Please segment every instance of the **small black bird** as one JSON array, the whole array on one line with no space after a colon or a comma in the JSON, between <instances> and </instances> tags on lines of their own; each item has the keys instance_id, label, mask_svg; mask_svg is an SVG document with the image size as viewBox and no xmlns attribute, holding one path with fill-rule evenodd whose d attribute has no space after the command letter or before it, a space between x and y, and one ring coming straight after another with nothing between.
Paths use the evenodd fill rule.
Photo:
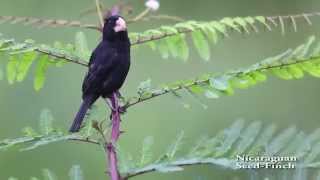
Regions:
<instances>
[{"instance_id":1,"label":"small black bird","mask_svg":"<svg viewBox=\"0 0 320 180\"><path fill-rule=\"evenodd\" d=\"M72 132L78 132L81 126L83 120L87 111L91 106L100 96L106 99L110 97L112 93L116 92L120 89L124 82L128 73L130 65L130 43L129 39L125 20L121 16L115 15L107 18L104 23L103 32L103 39L92 53L89 64L89 69L84 79L82 87L82 97L83 101L79 110L77 114L69 131Z\"/></svg>"}]
</instances>

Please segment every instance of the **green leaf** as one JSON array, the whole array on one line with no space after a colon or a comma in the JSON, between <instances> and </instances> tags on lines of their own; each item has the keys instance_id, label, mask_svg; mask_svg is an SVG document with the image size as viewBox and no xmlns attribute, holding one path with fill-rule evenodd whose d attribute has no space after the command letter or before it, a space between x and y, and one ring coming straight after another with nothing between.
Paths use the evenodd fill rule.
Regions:
<instances>
[{"instance_id":1,"label":"green leaf","mask_svg":"<svg viewBox=\"0 0 320 180\"><path fill-rule=\"evenodd\" d=\"M258 71L255 71L250 74L253 79L258 82L263 82L267 80L267 76L263 73Z\"/></svg>"},{"instance_id":2,"label":"green leaf","mask_svg":"<svg viewBox=\"0 0 320 180\"><path fill-rule=\"evenodd\" d=\"M249 154L253 154L255 155L259 153L260 152L265 151L265 148L268 146L269 142L272 138L274 134L276 129L275 125L271 124L273 125L270 125L265 128L264 129L254 144L250 149L248 153Z\"/></svg>"},{"instance_id":3,"label":"green leaf","mask_svg":"<svg viewBox=\"0 0 320 180\"><path fill-rule=\"evenodd\" d=\"M266 19L266 18L262 16L258 16L254 18L256 19L256 20L261 23L267 27L267 29L271 31L272 30L270 26L267 24Z\"/></svg>"},{"instance_id":4,"label":"green leaf","mask_svg":"<svg viewBox=\"0 0 320 180\"><path fill-rule=\"evenodd\" d=\"M176 56L180 58L185 61L188 59L189 55L189 48L185 39L185 35L177 35L173 40L171 46L173 47L170 47L171 51L175 51L176 52L171 54L176 54L173 56Z\"/></svg>"},{"instance_id":5,"label":"green leaf","mask_svg":"<svg viewBox=\"0 0 320 180\"><path fill-rule=\"evenodd\" d=\"M6 139L2 141L0 141L0 150L6 149L13 146L20 144L27 143L35 139L32 137L22 137L20 138L10 139Z\"/></svg>"},{"instance_id":6,"label":"green leaf","mask_svg":"<svg viewBox=\"0 0 320 180\"><path fill-rule=\"evenodd\" d=\"M210 23L212 26L213 27L225 36L228 37L230 36L227 34L227 30L225 25L221 23L216 21L213 21Z\"/></svg>"},{"instance_id":7,"label":"green leaf","mask_svg":"<svg viewBox=\"0 0 320 180\"><path fill-rule=\"evenodd\" d=\"M173 37L168 37L165 39L167 43L167 48L168 46L169 51L174 58L178 57L179 56L178 53L177 47L178 43L177 43L179 40L179 36L171 36Z\"/></svg>"},{"instance_id":8,"label":"green leaf","mask_svg":"<svg viewBox=\"0 0 320 180\"><path fill-rule=\"evenodd\" d=\"M9 47L1 48L0 51L18 51L23 49L26 48L27 45L24 43L15 43L13 42L15 41L9 41L8 45L9 43L13 43L15 44L13 44L8 46Z\"/></svg>"},{"instance_id":9,"label":"green leaf","mask_svg":"<svg viewBox=\"0 0 320 180\"><path fill-rule=\"evenodd\" d=\"M218 93L213 91L214 90L206 90L205 92L205 96L210 99L215 99L219 98L219 94Z\"/></svg>"},{"instance_id":10,"label":"green leaf","mask_svg":"<svg viewBox=\"0 0 320 180\"><path fill-rule=\"evenodd\" d=\"M56 180L57 179L53 172L48 169L43 169L42 172L43 172L44 180Z\"/></svg>"},{"instance_id":11,"label":"green leaf","mask_svg":"<svg viewBox=\"0 0 320 180\"><path fill-rule=\"evenodd\" d=\"M142 95L146 93L149 93L151 89L151 80L150 78L148 79L147 80L140 83L138 87L138 94Z\"/></svg>"},{"instance_id":12,"label":"green leaf","mask_svg":"<svg viewBox=\"0 0 320 180\"><path fill-rule=\"evenodd\" d=\"M74 138L74 135L64 135L60 133L56 134L50 134L52 135L42 137L29 146L25 148L21 149L21 151L27 151L35 149L41 146L42 146L57 142L69 140L70 138Z\"/></svg>"},{"instance_id":13,"label":"green leaf","mask_svg":"<svg viewBox=\"0 0 320 180\"><path fill-rule=\"evenodd\" d=\"M306 140L307 140L306 136L304 132L301 132L297 133L288 145L284 148L283 149L281 152L282 155L291 156L295 156L297 155L297 151L303 146L306 147L305 144ZM299 158L298 156L297 158Z\"/></svg>"},{"instance_id":14,"label":"green leaf","mask_svg":"<svg viewBox=\"0 0 320 180\"><path fill-rule=\"evenodd\" d=\"M304 74L302 69L299 69L301 68L297 66L299 65L290 65L289 67L288 65L287 71L288 69L288 73L290 73L294 78L298 79L303 78Z\"/></svg>"},{"instance_id":15,"label":"green leaf","mask_svg":"<svg viewBox=\"0 0 320 180\"><path fill-rule=\"evenodd\" d=\"M307 155L304 159L304 164L308 164L313 162L320 154L320 144L319 142L314 145L312 147L311 151L309 151Z\"/></svg>"},{"instance_id":16,"label":"green leaf","mask_svg":"<svg viewBox=\"0 0 320 180\"><path fill-rule=\"evenodd\" d=\"M169 146L168 151L167 149L166 157L169 159L173 159L176 154L180 149L182 144L182 141L184 137L184 131L181 131L176 138L175 142Z\"/></svg>"},{"instance_id":17,"label":"green leaf","mask_svg":"<svg viewBox=\"0 0 320 180\"><path fill-rule=\"evenodd\" d=\"M177 34L178 32L179 31L175 28L170 26L162 26L161 25L160 30L164 31L169 34L172 33L173 34Z\"/></svg>"},{"instance_id":18,"label":"green leaf","mask_svg":"<svg viewBox=\"0 0 320 180\"><path fill-rule=\"evenodd\" d=\"M19 180L17 178L13 177L9 177L8 180Z\"/></svg>"},{"instance_id":19,"label":"green leaf","mask_svg":"<svg viewBox=\"0 0 320 180\"><path fill-rule=\"evenodd\" d=\"M238 26L238 25L235 24L235 20L231 18L227 17L225 18L223 18L220 22L225 24L226 25L239 32L240 34L241 32L241 31Z\"/></svg>"},{"instance_id":20,"label":"green leaf","mask_svg":"<svg viewBox=\"0 0 320 180\"><path fill-rule=\"evenodd\" d=\"M34 88L37 92L38 91L43 87L46 77L46 72L48 68L49 63L48 62L48 56L46 55L42 55L39 60L36 68L34 82Z\"/></svg>"},{"instance_id":21,"label":"green leaf","mask_svg":"<svg viewBox=\"0 0 320 180\"><path fill-rule=\"evenodd\" d=\"M236 146L234 151L233 152L233 156L237 155L242 154L256 141L256 139L260 132L261 126L262 128L262 123L260 122L253 122L247 127L241 135L241 139L238 142L237 146Z\"/></svg>"},{"instance_id":22,"label":"green leaf","mask_svg":"<svg viewBox=\"0 0 320 180\"><path fill-rule=\"evenodd\" d=\"M17 74L17 81L19 82L23 81L30 68L30 67L35 59L37 55L37 52L36 54L33 50L33 52L30 52L22 54L22 58L19 64L18 63Z\"/></svg>"},{"instance_id":23,"label":"green leaf","mask_svg":"<svg viewBox=\"0 0 320 180\"><path fill-rule=\"evenodd\" d=\"M4 73L2 67L0 65L0 80L3 80L4 76Z\"/></svg>"},{"instance_id":24,"label":"green leaf","mask_svg":"<svg viewBox=\"0 0 320 180\"><path fill-rule=\"evenodd\" d=\"M157 172L158 171L164 173L172 172L181 171L183 170L183 168L178 166L158 166L155 168Z\"/></svg>"},{"instance_id":25,"label":"green leaf","mask_svg":"<svg viewBox=\"0 0 320 180\"><path fill-rule=\"evenodd\" d=\"M289 73L287 69L283 68L276 68L272 69L273 74L279 77L280 78L285 79L283 80L288 80L293 79L293 78L292 74Z\"/></svg>"},{"instance_id":26,"label":"green leaf","mask_svg":"<svg viewBox=\"0 0 320 180\"><path fill-rule=\"evenodd\" d=\"M141 157L139 164L139 166L145 165L146 164L150 162L152 158L152 155L151 148L154 142L154 141L153 137L149 136L150 137L146 137L143 142L142 148Z\"/></svg>"},{"instance_id":27,"label":"green leaf","mask_svg":"<svg viewBox=\"0 0 320 180\"><path fill-rule=\"evenodd\" d=\"M240 134L244 126L244 121L242 120L238 120L234 123L233 123L231 127L225 130L224 129L223 136L224 134L224 139L222 143L219 147L216 148L216 153L215 157L224 155L226 153L230 150L232 146L240 136Z\"/></svg>"},{"instance_id":28,"label":"green leaf","mask_svg":"<svg viewBox=\"0 0 320 180\"><path fill-rule=\"evenodd\" d=\"M309 62L304 62L300 64L302 65L301 66L303 70L307 72L312 76L320 78L320 68L317 68L313 63Z\"/></svg>"},{"instance_id":29,"label":"green leaf","mask_svg":"<svg viewBox=\"0 0 320 180\"><path fill-rule=\"evenodd\" d=\"M230 82L232 85L232 87L234 87L242 89L247 89L250 85L250 83L248 79L245 75L243 75L241 76L232 78Z\"/></svg>"},{"instance_id":30,"label":"green leaf","mask_svg":"<svg viewBox=\"0 0 320 180\"><path fill-rule=\"evenodd\" d=\"M192 39L195 46L199 54L204 60L208 61L210 58L210 51L208 42L205 37L201 31L196 31L192 33Z\"/></svg>"},{"instance_id":31,"label":"green leaf","mask_svg":"<svg viewBox=\"0 0 320 180\"><path fill-rule=\"evenodd\" d=\"M242 27L245 31L245 32L249 34L250 32L247 27L247 22L244 18L236 17L235 19L234 17L234 21Z\"/></svg>"},{"instance_id":32,"label":"green leaf","mask_svg":"<svg viewBox=\"0 0 320 180\"><path fill-rule=\"evenodd\" d=\"M168 59L169 57L169 49L167 45L167 41L166 43L165 39L163 40L159 40L158 45L158 49L163 59Z\"/></svg>"},{"instance_id":33,"label":"green leaf","mask_svg":"<svg viewBox=\"0 0 320 180\"><path fill-rule=\"evenodd\" d=\"M279 152L283 148L287 146L287 145L292 139L296 133L296 128L294 127L290 127L282 132L275 138L273 140L266 148L266 153L269 155L274 155Z\"/></svg>"},{"instance_id":34,"label":"green leaf","mask_svg":"<svg viewBox=\"0 0 320 180\"><path fill-rule=\"evenodd\" d=\"M75 48L76 54L85 59L88 59L90 55L87 40L85 34L81 31L79 32L77 32L75 38Z\"/></svg>"},{"instance_id":35,"label":"green leaf","mask_svg":"<svg viewBox=\"0 0 320 180\"><path fill-rule=\"evenodd\" d=\"M70 169L69 174L70 180L84 180L83 174L81 169L79 165L75 165Z\"/></svg>"},{"instance_id":36,"label":"green leaf","mask_svg":"<svg viewBox=\"0 0 320 180\"><path fill-rule=\"evenodd\" d=\"M310 52L310 48L312 44L313 45L315 41L315 36L310 36L306 43L305 42L304 48L300 55L297 56L297 59L304 59L308 57L308 56L312 54L308 53Z\"/></svg>"},{"instance_id":37,"label":"green leaf","mask_svg":"<svg viewBox=\"0 0 320 180\"><path fill-rule=\"evenodd\" d=\"M179 23L174 26L179 29L184 29L192 31L196 30L195 29L195 27L191 24L193 23L187 22L182 22L184 23Z\"/></svg>"},{"instance_id":38,"label":"green leaf","mask_svg":"<svg viewBox=\"0 0 320 180\"><path fill-rule=\"evenodd\" d=\"M204 32L207 36L209 40L210 39L214 45L215 44L218 42L218 35L216 30L212 25L208 24L204 24L203 26Z\"/></svg>"},{"instance_id":39,"label":"green leaf","mask_svg":"<svg viewBox=\"0 0 320 180\"><path fill-rule=\"evenodd\" d=\"M15 81L17 73L17 67L19 62L18 61L18 57L16 55L12 55L12 57L11 55L8 63L7 66L6 70L7 68L7 77L9 84L13 84Z\"/></svg>"},{"instance_id":40,"label":"green leaf","mask_svg":"<svg viewBox=\"0 0 320 180\"><path fill-rule=\"evenodd\" d=\"M46 134L44 135L48 135L52 132L53 128L52 126L53 118L53 117L50 110L48 109L43 109L40 115L40 120L39 124L41 133Z\"/></svg>"},{"instance_id":41,"label":"green leaf","mask_svg":"<svg viewBox=\"0 0 320 180\"><path fill-rule=\"evenodd\" d=\"M118 144L116 150L118 155L119 167L118 165L120 173L121 173L125 174L124 173L128 172L136 167L137 167L138 163L134 162L133 158L131 154L126 152L123 150L122 149Z\"/></svg>"},{"instance_id":42,"label":"green leaf","mask_svg":"<svg viewBox=\"0 0 320 180\"><path fill-rule=\"evenodd\" d=\"M35 137L39 135L32 127L27 127L29 126L25 127L22 129L22 132L25 136L30 137Z\"/></svg>"},{"instance_id":43,"label":"green leaf","mask_svg":"<svg viewBox=\"0 0 320 180\"><path fill-rule=\"evenodd\" d=\"M225 76L218 76L220 77L216 77L210 78L210 85L214 88L218 90L224 91L228 89L229 87L229 77Z\"/></svg>"}]
</instances>

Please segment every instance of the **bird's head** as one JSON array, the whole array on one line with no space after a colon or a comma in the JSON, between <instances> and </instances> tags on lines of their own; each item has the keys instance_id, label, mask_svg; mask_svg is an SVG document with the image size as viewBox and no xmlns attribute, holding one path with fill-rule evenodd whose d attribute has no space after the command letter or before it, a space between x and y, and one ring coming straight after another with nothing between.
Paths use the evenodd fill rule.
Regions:
<instances>
[{"instance_id":1,"label":"bird's head","mask_svg":"<svg viewBox=\"0 0 320 180\"><path fill-rule=\"evenodd\" d=\"M127 27L124 18L118 15L114 15L110 16L104 20L103 35L103 39L110 40L119 40L124 38L128 38Z\"/></svg>"}]
</instances>

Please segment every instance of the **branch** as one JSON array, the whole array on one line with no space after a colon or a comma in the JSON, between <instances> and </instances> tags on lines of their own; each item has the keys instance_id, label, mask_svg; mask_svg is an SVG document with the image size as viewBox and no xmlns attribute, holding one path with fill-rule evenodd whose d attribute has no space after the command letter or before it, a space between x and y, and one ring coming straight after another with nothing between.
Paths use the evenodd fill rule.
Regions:
<instances>
[{"instance_id":1,"label":"branch","mask_svg":"<svg viewBox=\"0 0 320 180\"><path fill-rule=\"evenodd\" d=\"M185 21L185 19L181 18L182 17L168 15L164 14L159 14L161 15L151 15L144 17L139 20L144 21L159 20L169 20L179 22ZM126 22L129 24L137 22L133 19L131 19Z\"/></svg>"},{"instance_id":2,"label":"branch","mask_svg":"<svg viewBox=\"0 0 320 180\"><path fill-rule=\"evenodd\" d=\"M150 8L147 8L139 14L130 21L132 24L132 22L136 22L146 17L150 11Z\"/></svg>"},{"instance_id":3,"label":"branch","mask_svg":"<svg viewBox=\"0 0 320 180\"><path fill-rule=\"evenodd\" d=\"M112 96L111 100L112 102L112 121L111 138L111 142L105 144L105 150L107 154L108 159L107 162L109 165L109 172L111 179L112 180L119 180L121 179L118 168L118 162L117 153L115 148L115 144L116 144L119 138L120 134L120 117L118 100L117 93L113 93Z\"/></svg>"},{"instance_id":4,"label":"branch","mask_svg":"<svg viewBox=\"0 0 320 180\"><path fill-rule=\"evenodd\" d=\"M97 141L93 140L92 140L88 138L80 137L74 137L76 138L71 138L68 140L72 141L76 141L80 142L89 143L97 145L101 144Z\"/></svg>"},{"instance_id":5,"label":"branch","mask_svg":"<svg viewBox=\"0 0 320 180\"><path fill-rule=\"evenodd\" d=\"M67 54L57 53L59 52L49 51L51 50L44 48L38 47L34 49L37 52L42 53L55 58L62 59L68 62L74 63L79 65L87 67L88 65L88 63L81 59L78 58L80 57L72 56L68 56Z\"/></svg>"},{"instance_id":6,"label":"branch","mask_svg":"<svg viewBox=\"0 0 320 180\"><path fill-rule=\"evenodd\" d=\"M104 20L102 19L104 19L102 14L100 1L99 0L95 0L97 15L98 13L99 22L100 24L100 28L101 30L104 24Z\"/></svg>"},{"instance_id":7,"label":"branch","mask_svg":"<svg viewBox=\"0 0 320 180\"><path fill-rule=\"evenodd\" d=\"M72 21L66 20L60 19L62 20L54 19L44 19L32 17L14 16L0 16L0 19L1 23L7 22L13 24L21 23L25 25L29 25L34 26L39 28L48 27L77 27L91 29L100 31L99 27L95 25L91 24L84 24L79 21Z\"/></svg>"},{"instance_id":8,"label":"branch","mask_svg":"<svg viewBox=\"0 0 320 180\"><path fill-rule=\"evenodd\" d=\"M235 161L225 158L217 158L219 159L212 158L202 159L198 159L192 158L194 159L183 159L170 162L152 164L142 168L138 168L133 170L127 174L125 175L123 179L127 180L128 179L136 176L161 170L161 168L165 167L169 167L174 169L175 171L179 171L183 170L183 166L184 167L195 165L208 165L213 164L217 165L224 166L227 164L231 165L226 167L230 167L233 164L235 164Z\"/></svg>"}]
</instances>

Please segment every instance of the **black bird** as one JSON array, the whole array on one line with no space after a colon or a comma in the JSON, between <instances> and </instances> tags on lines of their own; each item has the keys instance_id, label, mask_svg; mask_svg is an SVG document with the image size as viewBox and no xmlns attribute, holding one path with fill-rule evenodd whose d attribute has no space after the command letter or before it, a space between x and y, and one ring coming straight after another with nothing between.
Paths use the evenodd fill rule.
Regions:
<instances>
[{"instance_id":1,"label":"black bird","mask_svg":"<svg viewBox=\"0 0 320 180\"><path fill-rule=\"evenodd\" d=\"M119 88L120 89L124 82L128 73L130 65L130 43L129 39L125 20L120 16L114 15L105 19L104 23L103 32L103 36L102 40L93 52L90 59L89 64L89 69L84 79L82 87L82 98L83 100L80 108L77 114L69 131L72 132L78 132L81 126L83 120L87 111L91 106L100 96L107 100L114 92L118 93Z\"/></svg>"}]
</instances>

